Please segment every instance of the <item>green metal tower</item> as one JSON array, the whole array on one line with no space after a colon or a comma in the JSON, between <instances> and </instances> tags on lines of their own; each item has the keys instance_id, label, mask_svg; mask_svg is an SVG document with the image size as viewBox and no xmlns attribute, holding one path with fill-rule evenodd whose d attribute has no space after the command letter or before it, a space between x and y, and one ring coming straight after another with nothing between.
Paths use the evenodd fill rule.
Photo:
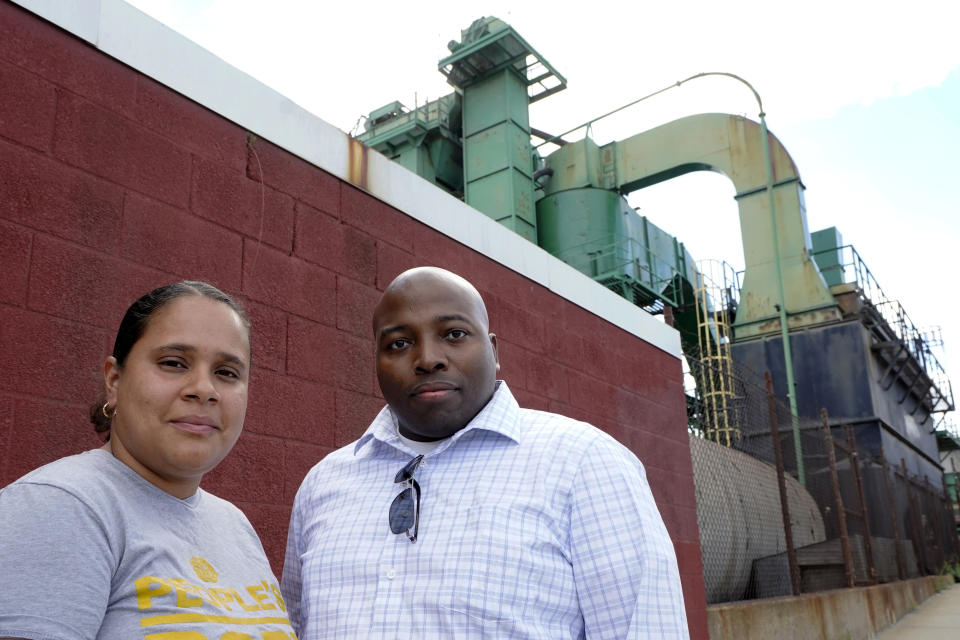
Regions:
<instances>
[{"instance_id":1,"label":"green metal tower","mask_svg":"<svg viewBox=\"0 0 960 640\"><path fill-rule=\"evenodd\" d=\"M462 130L464 167L464 198L467 203L534 243L538 240L534 198L533 151L530 141L529 104L565 88L566 80L509 26L497 18L487 17L478 20L461 33L461 41L448 44L452 54L440 61L439 68L450 84L462 92Z\"/></svg>"}]
</instances>

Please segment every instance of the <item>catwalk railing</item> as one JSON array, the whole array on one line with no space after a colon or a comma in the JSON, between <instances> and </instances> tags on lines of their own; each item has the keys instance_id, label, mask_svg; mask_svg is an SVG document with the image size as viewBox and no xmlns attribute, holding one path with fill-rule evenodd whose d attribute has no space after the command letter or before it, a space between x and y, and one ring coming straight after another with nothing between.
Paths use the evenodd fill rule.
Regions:
<instances>
[{"instance_id":1,"label":"catwalk railing","mask_svg":"<svg viewBox=\"0 0 960 640\"><path fill-rule=\"evenodd\" d=\"M740 435L728 447L711 440L709 434L721 433L710 424L713 412L688 392L688 409L705 585L709 603L780 596L886 582L939 573L960 557L960 548L944 481L910 473L906 460L887 460L882 448L867 450L863 428L832 419L824 410L816 420L792 417L786 404L773 394L769 373L762 377L738 369L728 384L736 391L724 418L740 425ZM806 487L797 482L794 423L798 429ZM692 379L703 379L712 365L687 357Z\"/></svg>"},{"instance_id":2,"label":"catwalk railing","mask_svg":"<svg viewBox=\"0 0 960 640\"><path fill-rule=\"evenodd\" d=\"M845 313L858 313L864 325L870 329L873 340L873 348L881 353L888 364L881 383L889 388L911 360L920 370L906 373L905 377L908 382L908 390L924 398L924 404L928 413L942 413L954 410L954 399L951 384L944 368L934 353L934 347L943 345L937 327L923 331L915 325L900 302L887 296L862 258L851 244L810 253L811 257L820 265L820 270L838 301L844 298L844 291L855 294L858 303L853 305L840 303Z\"/></svg>"}]
</instances>

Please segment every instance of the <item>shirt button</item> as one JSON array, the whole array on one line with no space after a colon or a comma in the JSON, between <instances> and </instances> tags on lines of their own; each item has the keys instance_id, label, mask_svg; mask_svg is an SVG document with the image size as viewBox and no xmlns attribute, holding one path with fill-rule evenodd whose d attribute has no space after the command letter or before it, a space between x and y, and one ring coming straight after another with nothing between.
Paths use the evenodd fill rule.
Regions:
<instances>
[{"instance_id":1,"label":"shirt button","mask_svg":"<svg viewBox=\"0 0 960 640\"><path fill-rule=\"evenodd\" d=\"M387 578L392 580L396 577L396 573L395 569L391 568L386 573Z\"/></svg>"}]
</instances>

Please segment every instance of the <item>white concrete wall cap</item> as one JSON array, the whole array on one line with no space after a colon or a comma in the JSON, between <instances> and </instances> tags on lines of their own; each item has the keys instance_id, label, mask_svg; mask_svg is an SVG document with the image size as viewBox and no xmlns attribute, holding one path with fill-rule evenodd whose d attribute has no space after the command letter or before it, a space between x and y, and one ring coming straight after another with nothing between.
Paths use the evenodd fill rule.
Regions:
<instances>
[{"instance_id":1,"label":"white concrete wall cap","mask_svg":"<svg viewBox=\"0 0 960 640\"><path fill-rule=\"evenodd\" d=\"M16 3L82 39L116 59L339 178L349 182L349 136L252 77L235 68L183 36L121 0L14 0ZM569 266L469 206L372 150L367 155L367 172L364 191L463 244L483 254L675 357L682 355L678 332Z\"/></svg>"}]
</instances>

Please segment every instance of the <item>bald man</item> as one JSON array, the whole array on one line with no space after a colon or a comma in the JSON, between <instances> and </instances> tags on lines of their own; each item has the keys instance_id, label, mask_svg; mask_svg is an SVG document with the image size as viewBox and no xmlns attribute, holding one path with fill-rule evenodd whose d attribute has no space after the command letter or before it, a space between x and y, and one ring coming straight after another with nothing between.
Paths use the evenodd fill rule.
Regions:
<instances>
[{"instance_id":1,"label":"bald man","mask_svg":"<svg viewBox=\"0 0 960 640\"><path fill-rule=\"evenodd\" d=\"M688 635L676 557L638 459L615 440L593 426L554 414L520 408L499 375L497 343L481 295L462 277L442 269L423 267L402 273L387 288L372 314L378 381L387 404L359 440L327 456L308 473L294 501L282 585L288 612L301 640L328 638L634 638L683 639Z\"/></svg>"}]
</instances>

